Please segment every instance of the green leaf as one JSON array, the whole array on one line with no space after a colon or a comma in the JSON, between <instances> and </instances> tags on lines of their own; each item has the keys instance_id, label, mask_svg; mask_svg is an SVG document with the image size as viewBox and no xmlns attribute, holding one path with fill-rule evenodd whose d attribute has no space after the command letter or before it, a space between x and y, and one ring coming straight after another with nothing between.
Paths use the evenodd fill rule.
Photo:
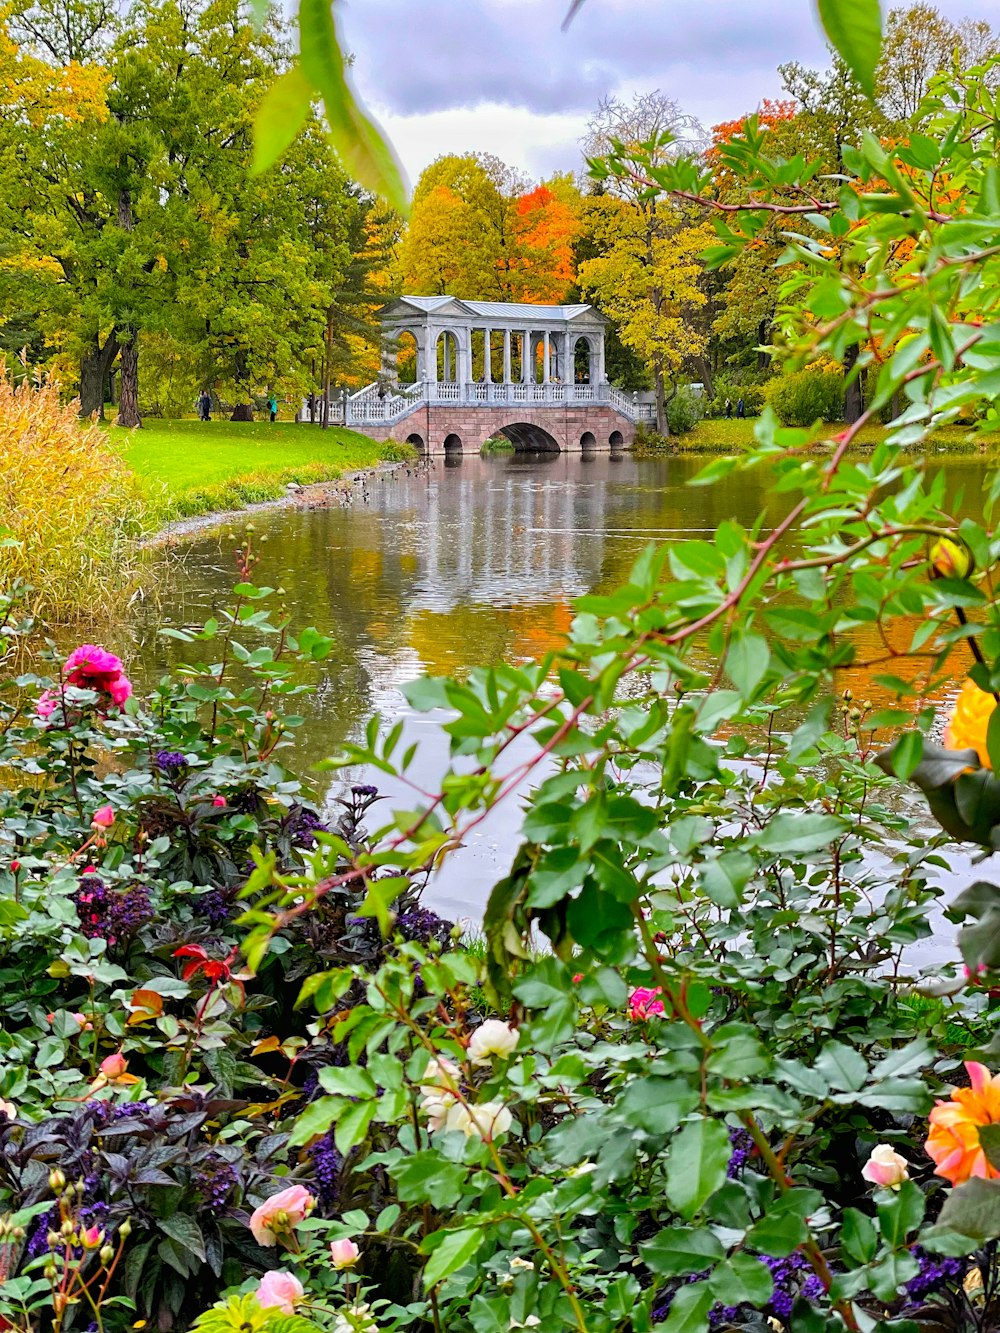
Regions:
<instances>
[{"instance_id":1,"label":"green leaf","mask_svg":"<svg viewBox=\"0 0 1000 1333\"><path fill-rule=\"evenodd\" d=\"M828 39L869 97L874 97L875 73L880 54L882 35L881 13L878 0L816 0L819 19Z\"/></svg>"},{"instance_id":2,"label":"green leaf","mask_svg":"<svg viewBox=\"0 0 1000 1333\"><path fill-rule=\"evenodd\" d=\"M797 1188L789 1191L774 1201L766 1213L750 1230L747 1237L748 1244L763 1253L776 1257L784 1257L790 1254L809 1237L805 1219L823 1206L823 1196L816 1190Z\"/></svg>"},{"instance_id":3,"label":"green leaf","mask_svg":"<svg viewBox=\"0 0 1000 1333\"><path fill-rule=\"evenodd\" d=\"M889 1198L878 1204L877 1210L882 1236L886 1243L894 1248L898 1248L905 1244L910 1233L916 1230L923 1219L925 1208L925 1200L922 1190L912 1181L904 1181L898 1190Z\"/></svg>"},{"instance_id":4,"label":"green leaf","mask_svg":"<svg viewBox=\"0 0 1000 1333\"><path fill-rule=\"evenodd\" d=\"M376 1110L376 1103L369 1101L350 1104L338 1118L335 1133L335 1144L339 1152L344 1155L363 1141Z\"/></svg>"},{"instance_id":5,"label":"green leaf","mask_svg":"<svg viewBox=\"0 0 1000 1333\"><path fill-rule=\"evenodd\" d=\"M657 1326L659 1333L703 1333L708 1327L708 1313L714 1303L714 1296L707 1283L702 1282L681 1287L672 1300L668 1318L665 1322Z\"/></svg>"},{"instance_id":6,"label":"green leaf","mask_svg":"<svg viewBox=\"0 0 1000 1333\"><path fill-rule=\"evenodd\" d=\"M817 1070L834 1089L855 1092L862 1087L867 1077L867 1065L862 1055L852 1048L837 1042L830 1042L825 1045L814 1063Z\"/></svg>"},{"instance_id":7,"label":"green leaf","mask_svg":"<svg viewBox=\"0 0 1000 1333\"><path fill-rule=\"evenodd\" d=\"M919 765L923 757L924 739L922 733L915 731L906 731L898 740L892 751L892 766L896 777L903 781L908 781Z\"/></svg>"},{"instance_id":8,"label":"green leaf","mask_svg":"<svg viewBox=\"0 0 1000 1333\"><path fill-rule=\"evenodd\" d=\"M401 168L391 148L352 90L345 75L345 63L334 21L331 0L300 0L299 12L301 64L304 75L323 99L331 139L348 172L362 185L383 198L398 212L405 215L408 209L407 192Z\"/></svg>"},{"instance_id":9,"label":"green leaf","mask_svg":"<svg viewBox=\"0 0 1000 1333\"><path fill-rule=\"evenodd\" d=\"M754 841L762 850L778 855L784 855L816 851L828 846L846 830L847 824L837 816L809 813L789 813L777 814L761 832L755 836Z\"/></svg>"},{"instance_id":10,"label":"green leaf","mask_svg":"<svg viewBox=\"0 0 1000 1333\"><path fill-rule=\"evenodd\" d=\"M669 1201L685 1219L691 1219L714 1192L726 1181L726 1171L731 1155L731 1146L726 1126L717 1120L699 1119L686 1125L672 1145L668 1164L666 1188Z\"/></svg>"},{"instance_id":11,"label":"green leaf","mask_svg":"<svg viewBox=\"0 0 1000 1333\"><path fill-rule=\"evenodd\" d=\"M752 633L735 633L726 656L726 669L728 676L744 698L749 698L766 673L770 660L770 652L766 641L759 635Z\"/></svg>"},{"instance_id":12,"label":"green leaf","mask_svg":"<svg viewBox=\"0 0 1000 1333\"><path fill-rule=\"evenodd\" d=\"M735 1253L728 1261L717 1268L708 1282L715 1298L724 1306L734 1306L747 1303L760 1307L770 1300L774 1287L772 1275L766 1265L759 1259L744 1253Z\"/></svg>"},{"instance_id":13,"label":"green leaf","mask_svg":"<svg viewBox=\"0 0 1000 1333\"><path fill-rule=\"evenodd\" d=\"M990 1165L1000 1170L1000 1124L989 1124L980 1126L978 1132L979 1143Z\"/></svg>"},{"instance_id":14,"label":"green leaf","mask_svg":"<svg viewBox=\"0 0 1000 1333\"><path fill-rule=\"evenodd\" d=\"M662 1276L671 1277L704 1271L724 1258L725 1252L721 1243L713 1232L707 1228L694 1228L673 1226L661 1230L655 1237L639 1246L640 1253L644 1262L656 1273Z\"/></svg>"},{"instance_id":15,"label":"green leaf","mask_svg":"<svg viewBox=\"0 0 1000 1333\"><path fill-rule=\"evenodd\" d=\"M878 1235L870 1218L856 1209L848 1208L844 1210L840 1239L843 1250L858 1264L868 1264L874 1257L878 1248Z\"/></svg>"},{"instance_id":16,"label":"green leaf","mask_svg":"<svg viewBox=\"0 0 1000 1333\"><path fill-rule=\"evenodd\" d=\"M431 1256L424 1269L423 1276L425 1287L431 1287L461 1267L477 1253L485 1238L485 1232L482 1227L478 1227L433 1233L424 1240L421 1247L425 1252L433 1246Z\"/></svg>"},{"instance_id":17,"label":"green leaf","mask_svg":"<svg viewBox=\"0 0 1000 1333\"><path fill-rule=\"evenodd\" d=\"M206 1254L204 1238L201 1229L193 1218L183 1213L176 1213L171 1216L159 1219L158 1225L162 1231L186 1251L198 1258L202 1263L206 1262Z\"/></svg>"},{"instance_id":18,"label":"green leaf","mask_svg":"<svg viewBox=\"0 0 1000 1333\"><path fill-rule=\"evenodd\" d=\"M295 65L278 78L268 89L257 110L254 122L254 148L251 175L259 174L277 162L295 140L309 115L313 94L312 86L299 65Z\"/></svg>"},{"instance_id":19,"label":"green leaf","mask_svg":"<svg viewBox=\"0 0 1000 1333\"><path fill-rule=\"evenodd\" d=\"M973 1178L950 1192L945 1201L938 1219L937 1228L942 1232L955 1232L980 1242L1000 1239L1000 1181Z\"/></svg>"}]
</instances>

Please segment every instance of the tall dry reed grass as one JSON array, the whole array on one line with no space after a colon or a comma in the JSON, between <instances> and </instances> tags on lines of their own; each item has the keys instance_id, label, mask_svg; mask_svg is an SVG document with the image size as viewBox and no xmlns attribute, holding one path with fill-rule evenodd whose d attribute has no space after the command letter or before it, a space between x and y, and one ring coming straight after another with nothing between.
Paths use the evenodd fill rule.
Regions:
<instances>
[{"instance_id":1,"label":"tall dry reed grass","mask_svg":"<svg viewBox=\"0 0 1000 1333\"><path fill-rule=\"evenodd\" d=\"M135 577L138 558L136 539L143 527L143 500L133 477L96 425L79 423L75 403L61 403L57 384L44 380L13 382L5 365L0 364L0 539L0 588L9 589L19 578L32 586L30 609L44 622L57 623L110 611Z\"/></svg>"}]
</instances>

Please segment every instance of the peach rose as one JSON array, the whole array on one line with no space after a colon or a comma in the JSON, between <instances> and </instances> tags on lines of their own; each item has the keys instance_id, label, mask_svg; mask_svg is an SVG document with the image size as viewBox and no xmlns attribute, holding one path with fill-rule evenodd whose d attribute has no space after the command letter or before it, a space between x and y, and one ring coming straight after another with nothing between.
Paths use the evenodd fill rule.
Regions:
<instances>
[{"instance_id":1,"label":"peach rose","mask_svg":"<svg viewBox=\"0 0 1000 1333\"><path fill-rule=\"evenodd\" d=\"M360 1256L360 1248L348 1238L332 1241L330 1247L331 1260L335 1269L340 1270L353 1267L357 1262Z\"/></svg>"},{"instance_id":2,"label":"peach rose","mask_svg":"<svg viewBox=\"0 0 1000 1333\"><path fill-rule=\"evenodd\" d=\"M272 1308L280 1310L283 1314L290 1315L294 1313L295 1306L303 1300L305 1295L302 1283L292 1274L282 1271L269 1271L262 1277L255 1294L258 1304L262 1308Z\"/></svg>"},{"instance_id":3,"label":"peach rose","mask_svg":"<svg viewBox=\"0 0 1000 1333\"><path fill-rule=\"evenodd\" d=\"M271 1246L276 1244L278 1237L290 1233L296 1225L309 1215L315 1206L316 1199L302 1186L296 1184L272 1196L257 1208L251 1216L249 1225L256 1242L262 1246Z\"/></svg>"}]
</instances>

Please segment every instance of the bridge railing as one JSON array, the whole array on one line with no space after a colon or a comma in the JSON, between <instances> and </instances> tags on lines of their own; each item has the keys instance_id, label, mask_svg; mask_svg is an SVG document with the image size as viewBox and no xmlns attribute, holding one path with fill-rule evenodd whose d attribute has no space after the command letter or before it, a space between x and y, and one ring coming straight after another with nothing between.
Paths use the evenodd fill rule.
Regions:
<instances>
[{"instance_id":1,"label":"bridge railing","mask_svg":"<svg viewBox=\"0 0 1000 1333\"><path fill-rule=\"evenodd\" d=\"M392 424L404 418L420 406L436 404L482 408L519 405L543 407L568 404L609 405L632 421L656 419L653 404L639 403L637 398L608 384L565 384L557 382L540 383L434 382L423 381L404 388L389 389L377 383L367 386L346 400L346 421L348 425L372 423Z\"/></svg>"}]
</instances>

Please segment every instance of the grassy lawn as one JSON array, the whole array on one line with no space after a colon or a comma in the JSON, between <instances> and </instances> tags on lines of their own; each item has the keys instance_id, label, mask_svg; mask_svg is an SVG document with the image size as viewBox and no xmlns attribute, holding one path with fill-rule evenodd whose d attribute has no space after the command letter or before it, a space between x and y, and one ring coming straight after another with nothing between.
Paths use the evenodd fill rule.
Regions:
<instances>
[{"instance_id":1,"label":"grassy lawn","mask_svg":"<svg viewBox=\"0 0 1000 1333\"><path fill-rule=\"evenodd\" d=\"M373 466L382 461L409 456L404 447L394 443L381 444L351 430L296 423L210 421L147 419L140 431L109 428L108 435L140 481L156 521L233 509L282 496L288 482L306 483L333 480L346 473Z\"/></svg>"},{"instance_id":2,"label":"grassy lawn","mask_svg":"<svg viewBox=\"0 0 1000 1333\"><path fill-rule=\"evenodd\" d=\"M756 419L713 419L702 420L694 429L676 440L678 452L734 453L753 443ZM959 425L949 425L938 429L934 434L932 447L944 447L950 452L978 452L984 438L970 433L969 428ZM888 429L881 426L870 426L861 431L856 442L859 447L873 446L885 438ZM831 435L843 429L843 425L829 425L828 430Z\"/></svg>"}]
</instances>

